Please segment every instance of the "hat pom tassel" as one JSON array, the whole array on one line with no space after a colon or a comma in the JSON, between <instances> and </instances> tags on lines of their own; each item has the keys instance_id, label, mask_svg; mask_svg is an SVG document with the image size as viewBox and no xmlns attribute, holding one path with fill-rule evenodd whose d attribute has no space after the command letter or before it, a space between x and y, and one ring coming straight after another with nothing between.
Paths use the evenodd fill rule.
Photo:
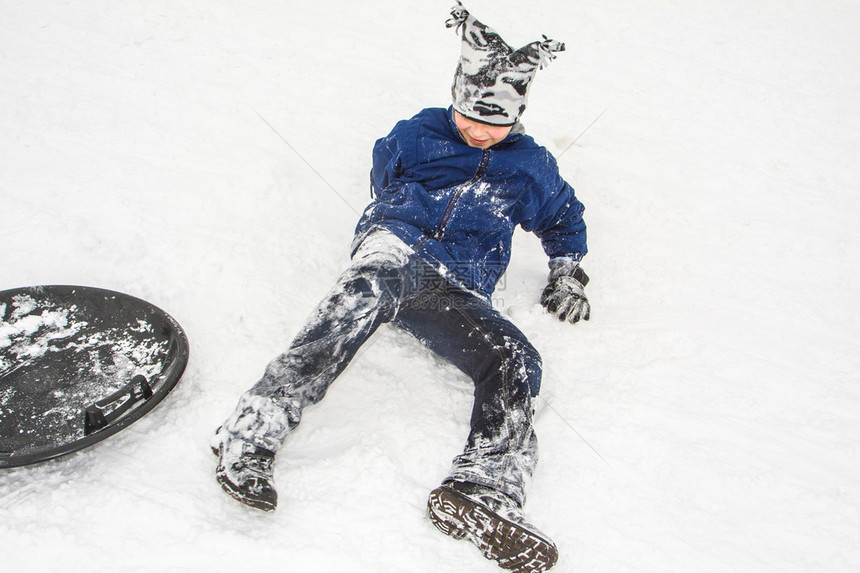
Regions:
<instances>
[{"instance_id":1,"label":"hat pom tassel","mask_svg":"<svg viewBox=\"0 0 860 573\"><path fill-rule=\"evenodd\" d=\"M460 27L464 25L470 13L465 8L461 2L457 0L457 6L452 7L451 16L445 23L447 28L457 27L455 31L459 32Z\"/></svg>"},{"instance_id":2,"label":"hat pom tassel","mask_svg":"<svg viewBox=\"0 0 860 573\"><path fill-rule=\"evenodd\" d=\"M550 62L556 58L555 52L560 52L565 50L565 43L550 39L545 35L543 35L543 42L539 42L540 64L539 68L542 69L546 67Z\"/></svg>"}]
</instances>

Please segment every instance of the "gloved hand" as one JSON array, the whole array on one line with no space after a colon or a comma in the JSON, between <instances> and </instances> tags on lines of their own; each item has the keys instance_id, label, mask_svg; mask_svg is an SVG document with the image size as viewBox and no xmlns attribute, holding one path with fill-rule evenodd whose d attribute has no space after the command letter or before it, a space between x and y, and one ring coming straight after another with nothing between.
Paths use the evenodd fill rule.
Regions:
<instances>
[{"instance_id":1,"label":"gloved hand","mask_svg":"<svg viewBox=\"0 0 860 573\"><path fill-rule=\"evenodd\" d=\"M576 261L555 259L550 262L551 271L548 284L541 295L541 304L546 307L549 312L557 316L559 320L575 323L581 320L590 320L590 305L584 293L584 287L589 283L589 278Z\"/></svg>"}]
</instances>

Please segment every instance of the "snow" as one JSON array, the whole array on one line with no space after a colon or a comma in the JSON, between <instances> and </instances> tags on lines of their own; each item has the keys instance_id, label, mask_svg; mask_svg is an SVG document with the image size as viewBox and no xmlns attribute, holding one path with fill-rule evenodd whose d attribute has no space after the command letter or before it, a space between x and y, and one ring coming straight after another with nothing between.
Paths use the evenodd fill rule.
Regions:
<instances>
[{"instance_id":1,"label":"snow","mask_svg":"<svg viewBox=\"0 0 860 573\"><path fill-rule=\"evenodd\" d=\"M275 466L281 505L272 516L244 508L222 493L215 481L208 437L272 358L284 348L347 261L352 229L367 200L371 143L421 107L448 104L459 42L443 25L451 2L289 2L47 0L28 3L0 2L0 242L0 289L40 284L83 284L128 292L167 310L187 331L193 353L184 379L162 404L132 427L88 450L41 465L0 471L0 531L4 571L83 571L113 565L125 571L224 571L279 568L320 572L487 572L499 570L470 545L440 535L424 516L426 499L466 440L471 383L405 335L387 328L373 338L319 406L309 409ZM853 1L577 2L469 0L467 7L516 45L548 35L567 43L567 51L538 75L524 119L528 131L558 157L560 168L588 209L591 322L574 326L555 322L537 303L548 269L535 237L517 234L513 262L494 299L541 351L546 368L536 422L542 452L526 511L559 544L561 572L852 572L860 570L860 395L858 387L858 200L860 7Z\"/></svg>"}]
</instances>

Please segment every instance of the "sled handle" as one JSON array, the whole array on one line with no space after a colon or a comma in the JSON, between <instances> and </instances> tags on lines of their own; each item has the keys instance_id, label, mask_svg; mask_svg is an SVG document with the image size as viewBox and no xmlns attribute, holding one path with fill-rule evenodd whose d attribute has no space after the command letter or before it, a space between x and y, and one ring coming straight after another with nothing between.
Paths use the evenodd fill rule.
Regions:
<instances>
[{"instance_id":1,"label":"sled handle","mask_svg":"<svg viewBox=\"0 0 860 573\"><path fill-rule=\"evenodd\" d=\"M116 392L96 402L85 409L84 424L84 435L87 436L106 427L131 409L137 402L148 399L153 396L153 391L149 383L143 375L135 375L130 382ZM105 409L127 396L126 400L107 413Z\"/></svg>"}]
</instances>

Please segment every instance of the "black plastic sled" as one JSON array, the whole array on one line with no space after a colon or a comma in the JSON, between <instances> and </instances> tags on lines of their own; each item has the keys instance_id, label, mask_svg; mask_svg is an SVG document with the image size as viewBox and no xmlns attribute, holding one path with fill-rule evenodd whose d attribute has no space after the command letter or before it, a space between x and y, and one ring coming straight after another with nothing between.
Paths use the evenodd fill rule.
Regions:
<instances>
[{"instance_id":1,"label":"black plastic sled","mask_svg":"<svg viewBox=\"0 0 860 573\"><path fill-rule=\"evenodd\" d=\"M145 301L119 292L84 286L39 286L0 291L0 469L37 463L85 448L120 431L153 409L175 386L184 372L189 356L187 337L177 322L165 312Z\"/></svg>"}]
</instances>

